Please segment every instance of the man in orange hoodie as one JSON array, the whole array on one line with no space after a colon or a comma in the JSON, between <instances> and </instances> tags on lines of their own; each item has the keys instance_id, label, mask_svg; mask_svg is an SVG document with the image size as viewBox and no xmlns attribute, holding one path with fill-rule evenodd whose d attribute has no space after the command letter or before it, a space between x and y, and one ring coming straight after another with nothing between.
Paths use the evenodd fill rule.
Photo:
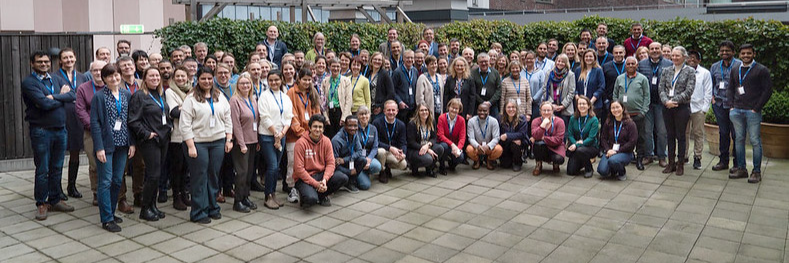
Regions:
<instances>
[{"instance_id":1,"label":"man in orange hoodie","mask_svg":"<svg viewBox=\"0 0 789 263\"><path fill-rule=\"evenodd\" d=\"M321 115L313 115L309 120L309 133L303 135L296 143L294 152L293 175L295 186L299 193L302 207L308 207L317 204L324 206L331 206L330 200L328 196L347 183L348 176L339 171L335 171L335 163L332 146L330 139L323 135L325 123L325 117Z\"/></svg>"}]
</instances>

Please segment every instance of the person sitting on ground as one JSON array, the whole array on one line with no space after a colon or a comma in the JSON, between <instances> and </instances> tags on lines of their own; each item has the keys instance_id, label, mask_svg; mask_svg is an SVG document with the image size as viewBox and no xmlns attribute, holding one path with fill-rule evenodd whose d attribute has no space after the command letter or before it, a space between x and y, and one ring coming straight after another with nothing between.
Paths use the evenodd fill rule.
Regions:
<instances>
[{"instance_id":1,"label":"person sitting on ground","mask_svg":"<svg viewBox=\"0 0 789 263\"><path fill-rule=\"evenodd\" d=\"M633 153L638 140L638 131L635 122L632 121L626 109L619 100L615 100L611 105L611 116L614 118L609 118L602 128L600 139L600 145L604 154L598 165L597 171L603 178L614 177L621 181L626 180L626 171L625 167L634 158Z\"/></svg>"},{"instance_id":2,"label":"person sitting on ground","mask_svg":"<svg viewBox=\"0 0 789 263\"><path fill-rule=\"evenodd\" d=\"M358 118L353 114L347 117L342 130L335 135L331 140L335 161L336 170L349 176L348 183L343 187L352 193L358 193L359 189L357 187L358 183L357 180L360 170L365 167L367 163L362 151L363 147L360 142L360 136L356 136L359 126Z\"/></svg>"},{"instance_id":3,"label":"person sitting on ground","mask_svg":"<svg viewBox=\"0 0 789 263\"><path fill-rule=\"evenodd\" d=\"M504 110L501 117L500 126L500 144L503 149L501 160L501 168L511 168L516 172L521 170L524 160L522 157L524 149L528 149L528 145L527 141L529 133L529 123L525 116L529 115L520 115L519 103L514 99L511 99L504 104ZM530 107L531 103L527 103L525 107Z\"/></svg>"}]
</instances>

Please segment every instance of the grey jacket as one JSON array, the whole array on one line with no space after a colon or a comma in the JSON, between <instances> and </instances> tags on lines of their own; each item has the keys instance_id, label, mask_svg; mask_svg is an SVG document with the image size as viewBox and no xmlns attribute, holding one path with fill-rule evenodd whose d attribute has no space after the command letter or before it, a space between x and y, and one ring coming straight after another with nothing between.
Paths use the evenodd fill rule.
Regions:
<instances>
[{"instance_id":1,"label":"grey jacket","mask_svg":"<svg viewBox=\"0 0 789 263\"><path fill-rule=\"evenodd\" d=\"M661 75L659 86L659 94L661 102L664 104L671 99L679 104L689 104L695 87L695 70L687 65L683 65L683 67L680 71L675 81L674 82L675 72L674 67L663 68ZM674 90L673 96L669 96L672 86L672 82Z\"/></svg>"},{"instance_id":2,"label":"grey jacket","mask_svg":"<svg viewBox=\"0 0 789 263\"><path fill-rule=\"evenodd\" d=\"M486 118L487 122L487 126L484 122L480 124L479 116L473 116L468 122L467 129L467 133L468 139L469 144L475 148L482 144L487 144L490 149L493 149L499 143L500 135L500 129L499 124L497 119L490 116ZM482 134L482 130L486 128L486 133L484 137Z\"/></svg>"},{"instance_id":3,"label":"grey jacket","mask_svg":"<svg viewBox=\"0 0 789 263\"><path fill-rule=\"evenodd\" d=\"M546 100L552 103L556 104L560 104L566 108L559 113L563 116L572 116L574 112L573 102L575 93L576 85L576 79L574 73L569 70L567 74L560 84L561 90L559 97L562 101L559 103L555 103L553 96L554 92L553 85L548 85L546 88ZM546 84L549 81L551 71L547 71L545 77Z\"/></svg>"}]
</instances>

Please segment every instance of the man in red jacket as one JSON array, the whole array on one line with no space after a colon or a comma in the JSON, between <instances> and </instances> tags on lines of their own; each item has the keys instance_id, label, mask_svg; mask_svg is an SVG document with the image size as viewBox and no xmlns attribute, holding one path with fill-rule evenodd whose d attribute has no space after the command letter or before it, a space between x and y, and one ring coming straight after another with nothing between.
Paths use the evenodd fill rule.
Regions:
<instances>
[{"instance_id":1,"label":"man in red jacket","mask_svg":"<svg viewBox=\"0 0 789 263\"><path fill-rule=\"evenodd\" d=\"M300 194L301 207L307 207L317 204L324 206L331 206L330 200L328 196L336 191L348 182L348 176L339 171L335 171L335 163L332 146L330 139L323 135L325 123L325 118L321 115L313 115L308 122L309 128L309 133L304 135L297 140L294 151L293 176L295 183L295 187Z\"/></svg>"}]
</instances>

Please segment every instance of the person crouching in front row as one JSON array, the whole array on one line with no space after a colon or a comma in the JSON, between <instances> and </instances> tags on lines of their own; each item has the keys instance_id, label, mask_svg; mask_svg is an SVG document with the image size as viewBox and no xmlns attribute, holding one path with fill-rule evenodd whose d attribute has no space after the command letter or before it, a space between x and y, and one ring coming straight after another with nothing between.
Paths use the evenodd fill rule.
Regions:
<instances>
[{"instance_id":1,"label":"person crouching in front row","mask_svg":"<svg viewBox=\"0 0 789 263\"><path fill-rule=\"evenodd\" d=\"M307 207L317 204L324 206L330 206L331 204L328 196L333 193L346 184L348 180L348 176L339 171L335 171L336 167L331 142L323 133L326 121L324 116L317 114L310 117L308 124L309 132L298 139L295 145L294 152L293 175L295 183L295 187L298 191L300 195L300 202L301 207Z\"/></svg>"}]
</instances>

